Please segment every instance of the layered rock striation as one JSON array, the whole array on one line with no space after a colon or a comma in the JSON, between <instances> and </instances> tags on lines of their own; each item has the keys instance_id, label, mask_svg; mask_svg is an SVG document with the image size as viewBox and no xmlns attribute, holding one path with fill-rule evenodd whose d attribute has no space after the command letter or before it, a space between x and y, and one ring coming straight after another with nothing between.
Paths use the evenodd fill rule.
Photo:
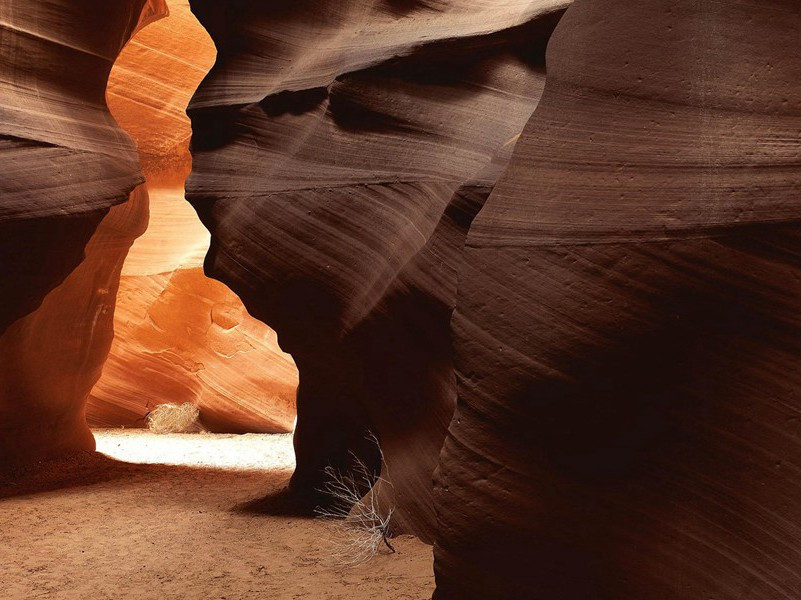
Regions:
<instances>
[{"instance_id":1,"label":"layered rock striation","mask_svg":"<svg viewBox=\"0 0 801 600\"><path fill-rule=\"evenodd\" d=\"M113 323L115 304L123 261L133 241L147 226L147 194L145 186L138 186L127 202L112 207L103 219L85 247L84 258L65 280L47 295L35 311L15 321L0 338L0 379L3 383L0 411L0 470L78 451L94 449L94 441L86 421L86 401L90 391L101 375L114 335Z\"/></svg>"},{"instance_id":2,"label":"layered rock striation","mask_svg":"<svg viewBox=\"0 0 801 600\"><path fill-rule=\"evenodd\" d=\"M191 0L192 9L215 43L217 58L191 102L193 168L187 196L211 235L204 276L199 265L210 239L181 197L189 161L184 105L215 56L186 3L169 1L174 16L128 47L107 92L118 118L136 139L150 188L150 208L134 145L108 111L104 94L112 64L134 31L166 13L167 3L128 0L98 9L97 2L55 0L16 10L0 5L0 275L9 283L0 300L0 468L93 447L84 405L111 349L104 376L93 390L87 416L94 425L137 425L152 406L165 401L199 403L205 428L217 431L291 430L298 368L295 494L318 503L326 466L347 472L359 458L386 479L372 490L384 510L394 509L393 528L436 542L437 599L503 598L679 600L689 598L796 599L801 592L800 394L800 248L801 12L791 0L698 2L693 0L577 0L552 32L568 2L553 0L347 0L340 2ZM154 224L127 255L151 211ZM385 462L368 438L377 435Z\"/></svg>"},{"instance_id":3,"label":"layered rock striation","mask_svg":"<svg viewBox=\"0 0 801 600\"><path fill-rule=\"evenodd\" d=\"M454 322L458 404L441 457L437 480L436 598L651 599L723 598L792 599L801 591L799 444L801 327L801 229L799 225L801 132L801 12L795 2L575 1L552 36L547 57L548 79L543 97L520 139L510 165L468 233Z\"/></svg>"},{"instance_id":4,"label":"layered rock striation","mask_svg":"<svg viewBox=\"0 0 801 600\"><path fill-rule=\"evenodd\" d=\"M314 497L328 465L347 471L355 454L378 468L377 450L364 439L370 431L380 438L394 487L381 495L398 508L397 525L432 540L431 476L454 402L448 323L455 293L455 271L459 244L479 197L492 182L482 179L477 193L468 186L450 203L461 184L478 176L507 142L520 132L540 96L544 80L542 61L544 44L565 2L539 1L397 3L380 0L337 2L240 2L236 4L194 0L191 7L216 43L218 59L191 102L193 167L186 194L213 235L205 272L227 284L241 297L251 314L276 329L283 349L291 353L300 371L294 491Z\"/></svg>"},{"instance_id":5,"label":"layered rock striation","mask_svg":"<svg viewBox=\"0 0 801 600\"><path fill-rule=\"evenodd\" d=\"M124 203L142 180L133 142L117 125L106 107L104 92L112 64L131 34L165 12L160 0L132 0L117 2L97 12L95 2L83 1L28 3L22 11L7 3L0 6L0 75L0 276L5 283L0 302L0 345L3 362L0 402L0 464L3 468L69 451L94 447L83 418L84 402L106 355L111 334L109 321L121 259L134 237L141 232L142 190L126 207L110 208Z\"/></svg>"},{"instance_id":6,"label":"layered rock striation","mask_svg":"<svg viewBox=\"0 0 801 600\"><path fill-rule=\"evenodd\" d=\"M202 271L203 258L209 246L209 234L184 198L184 182L192 162L188 148L191 129L185 110L192 93L214 63L215 49L208 35L191 12L187 0L168 0L169 15L139 32L118 57L110 76L107 94L109 105L117 121L135 139L149 190L151 220L147 230L134 244L123 267L114 328L115 336L106 367L88 402L87 417L91 426L145 426L147 413L159 404L191 402L199 406L203 428L218 432L291 432L295 415L296 369L291 358L279 349L274 331L249 315L235 294L220 283L206 278Z\"/></svg>"},{"instance_id":7,"label":"layered rock striation","mask_svg":"<svg viewBox=\"0 0 801 600\"><path fill-rule=\"evenodd\" d=\"M33 3L24 10L14 10L10 3L0 7L1 51L4 58L0 80L0 147L2 175L0 179L0 267L4 281L15 281L14 290L3 294L0 306L0 332L16 319L38 307L45 295L66 277L82 259L83 248L109 207L124 201L133 188L142 182L133 144L112 118L105 103L104 90L111 66L132 32L156 17L163 7L157 0L134 0L119 3L94 19L88 18L94 3L85 0L76 2Z\"/></svg>"},{"instance_id":8,"label":"layered rock striation","mask_svg":"<svg viewBox=\"0 0 801 600\"><path fill-rule=\"evenodd\" d=\"M480 173L460 186L447 206L428 242L400 272L375 309L347 338L345 348L360 368L365 409L372 427L383 433L381 444L386 461L382 478L373 489L383 510L393 509L393 526L396 531L413 531L424 539L433 541L436 528L436 518L431 497L433 475L448 424L455 408L456 392L454 377L450 322L456 299L457 277L462 268L462 250L470 224L483 205L509 160L514 143L512 138Z\"/></svg>"}]
</instances>

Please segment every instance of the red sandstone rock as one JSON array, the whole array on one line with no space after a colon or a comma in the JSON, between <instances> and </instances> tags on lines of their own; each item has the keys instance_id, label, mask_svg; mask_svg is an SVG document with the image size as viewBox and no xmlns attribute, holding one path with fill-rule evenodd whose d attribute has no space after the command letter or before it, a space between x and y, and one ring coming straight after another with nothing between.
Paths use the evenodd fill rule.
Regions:
<instances>
[{"instance_id":1,"label":"red sandstone rock","mask_svg":"<svg viewBox=\"0 0 801 600\"><path fill-rule=\"evenodd\" d=\"M201 265L209 244L209 235L184 197L183 183L192 161L187 148L191 131L185 109L193 92L214 62L215 50L209 36L193 16L186 0L167 0L171 14L140 31L121 53L111 72L107 94L111 113L137 143L149 190L151 217L147 232L134 243L123 268L114 328L115 336L103 376L92 391L86 412L90 426L145 426L148 411L165 402L191 402L200 406L203 425L213 432L291 432L294 423L297 373L291 358L280 350L274 332L247 313L236 295L220 283L204 278Z\"/></svg>"},{"instance_id":2,"label":"red sandstone rock","mask_svg":"<svg viewBox=\"0 0 801 600\"><path fill-rule=\"evenodd\" d=\"M576 1L559 24L548 49L546 90L515 151L513 161L469 231L454 323L459 404L440 461L436 499L439 527L435 551L438 599L506 598L686 600L692 598L791 600L801 594L801 488L795 467L801 459L797 424L801 415L801 386L797 366L801 350L801 230L799 226L801 99L801 12L796 2Z\"/></svg>"},{"instance_id":3,"label":"red sandstone rock","mask_svg":"<svg viewBox=\"0 0 801 600\"><path fill-rule=\"evenodd\" d=\"M141 194L132 202L109 211L112 206L123 203L142 180L132 141L115 123L106 106L104 92L109 70L122 47L136 29L164 12L160 0L133 0L114 2L99 12L90 0L27 3L22 11L6 3L0 10L3 34L0 44L0 240L0 275L4 286L0 303L0 344L3 369L0 402L0 468L69 451L93 447L83 416L84 398L99 374L111 337L110 323L119 269L130 242L142 231Z\"/></svg>"},{"instance_id":4,"label":"red sandstone rock","mask_svg":"<svg viewBox=\"0 0 801 600\"><path fill-rule=\"evenodd\" d=\"M101 14L93 10L92 0L78 0L70 2L31 3L18 11L9 5L0 8L3 33L0 50L4 59L0 67L0 279L15 286L0 296L0 333L16 319L38 307L44 296L66 277L81 260L84 246L109 207L124 201L133 188L141 182L133 144L108 113L103 94L108 73L123 44L135 30L153 18L163 9L159 0L131 0L117 3Z\"/></svg>"},{"instance_id":5,"label":"red sandstone rock","mask_svg":"<svg viewBox=\"0 0 801 600\"><path fill-rule=\"evenodd\" d=\"M200 268L187 268L159 275L121 278L115 322L115 340L101 379L92 391L88 407L89 423L96 426L144 426L146 414L159 404L191 402L199 406L201 423L206 430L240 433L291 432L295 415L294 398L297 374L292 358L279 352L275 334L263 324L248 315L241 303L223 284L205 277Z\"/></svg>"},{"instance_id":6,"label":"red sandstone rock","mask_svg":"<svg viewBox=\"0 0 801 600\"><path fill-rule=\"evenodd\" d=\"M147 223L147 194L143 185L132 193L129 201L111 208L85 247L85 258L62 283L48 294L36 310L10 325L0 339L0 380L3 386L0 398L0 471L7 468L94 447L94 441L86 423L85 407L88 394L99 377L109 351L113 335L112 325L120 271L127 252L134 239L144 231Z\"/></svg>"},{"instance_id":7,"label":"red sandstone rock","mask_svg":"<svg viewBox=\"0 0 801 600\"><path fill-rule=\"evenodd\" d=\"M564 2L427 3L403 8L381 0L329 3L245 2L223 7L217 2L198 0L191 5L219 48L217 62L189 106L193 124L193 167L186 194L213 235L205 270L238 293L252 314L277 330L282 347L293 355L300 373L294 491L314 495L326 464L347 470L353 452L372 462L377 457L364 439L367 430L377 433L385 450L399 508L398 525L431 539L434 527L429 484L453 398L447 325L455 291L452 259L458 256L458 229L466 224L442 222L449 201L463 182L476 176L508 140L518 134L534 108L542 88L541 48ZM443 239L423 252L441 222Z\"/></svg>"},{"instance_id":8,"label":"red sandstone rock","mask_svg":"<svg viewBox=\"0 0 801 600\"><path fill-rule=\"evenodd\" d=\"M373 490L383 508L394 506L393 528L398 531L412 531L424 540L433 541L436 528L436 518L431 497L433 474L446 431L455 407L455 390L450 329L450 321L456 298L457 274L462 269L462 251L468 228L509 160L514 140L510 140L495 159L475 178L462 185L451 200L425 247L410 260L387 291L374 311L347 337L345 346L353 363L358 366L366 411L373 427L383 434L381 440L386 462L383 479Z\"/></svg>"},{"instance_id":9,"label":"red sandstone rock","mask_svg":"<svg viewBox=\"0 0 801 600\"><path fill-rule=\"evenodd\" d=\"M396 526L436 541L437 598L670 599L703 598L796 599L801 591L798 462L801 267L798 252L801 15L795 1L577 1L552 39L547 88L498 186L508 144L539 100L543 78L538 49L564 2L518 0L478 1L224 2L195 0L194 7L218 45L220 57L193 103L195 167L190 197L214 237L206 268L241 294L255 316L274 326L302 369L295 490L312 493L326 464L347 468L349 450L377 463L363 437L368 429L379 433L394 489L376 488L382 503L396 503ZM140 178L132 145L107 112L102 93L111 63L134 28L164 12L163 3L121 2L98 13L90 2L55 2L20 12L0 9L4 29L0 111L0 278L13 283L0 304L0 467L93 446L81 411L111 344L111 319L123 258L147 219L144 187L123 203ZM97 418L141 415L141 379L130 380L131 365L145 373L158 399L201 401L207 426L241 431L274 417L257 399L266 362L248 348L276 348L276 339L250 317L229 291L202 278L197 266L201 235L188 234L159 256L143 246L122 286L124 334L94 398ZM110 88L128 109L166 208L180 193L180 175L187 167L178 98L150 108L170 135L155 135L133 106L152 97ZM430 478L455 400L448 320L453 306L458 404L436 471L436 505L431 505ZM274 382L292 380L289 359L275 353ZM284 428L292 411L283 387L276 402ZM236 380L235 393L204 394Z\"/></svg>"}]
</instances>

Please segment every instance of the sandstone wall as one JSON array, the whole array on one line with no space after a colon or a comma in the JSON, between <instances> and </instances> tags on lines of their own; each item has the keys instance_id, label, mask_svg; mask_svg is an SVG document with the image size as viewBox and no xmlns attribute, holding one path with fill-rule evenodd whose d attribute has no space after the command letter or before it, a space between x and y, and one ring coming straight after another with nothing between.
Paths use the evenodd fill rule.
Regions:
<instances>
[{"instance_id":1,"label":"sandstone wall","mask_svg":"<svg viewBox=\"0 0 801 600\"><path fill-rule=\"evenodd\" d=\"M0 305L0 344L3 367L0 403L0 464L3 468L72 450L92 448L94 444L83 420L84 402L107 353L111 334L110 321L121 260L134 237L142 232L141 190L128 205L121 205L142 180L133 143L109 114L104 95L108 75L119 52L136 30L164 13L165 7L158 0L119 1L98 11L94 2L83 1L30 3L21 11L8 1L0 4L3 32L0 45L0 155L0 274L4 282Z\"/></svg>"},{"instance_id":2,"label":"sandstone wall","mask_svg":"<svg viewBox=\"0 0 801 600\"><path fill-rule=\"evenodd\" d=\"M799 132L801 128L801 12L796 2L576 1L561 21L547 49L548 78L542 100L521 136L511 163L469 231L454 323L459 402L440 461L436 499L439 526L435 551L438 598L655 599L726 598L787 599L799 597L801 553L799 462L801 307Z\"/></svg>"}]
</instances>

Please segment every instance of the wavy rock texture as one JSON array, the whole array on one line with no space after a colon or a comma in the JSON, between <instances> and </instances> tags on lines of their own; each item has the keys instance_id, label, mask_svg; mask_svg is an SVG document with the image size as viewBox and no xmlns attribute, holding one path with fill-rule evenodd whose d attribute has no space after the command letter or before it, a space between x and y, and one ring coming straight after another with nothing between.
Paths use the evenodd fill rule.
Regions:
<instances>
[{"instance_id":1,"label":"wavy rock texture","mask_svg":"<svg viewBox=\"0 0 801 600\"><path fill-rule=\"evenodd\" d=\"M135 236L141 233L141 191L130 205L108 210L128 199L130 193L142 180L133 144L109 114L104 97L106 81L113 62L132 33L164 11L159 0L119 1L99 12L94 1L29 2L22 10L4 2L0 7L0 155L0 276L5 283L0 306L0 344L3 367L0 405L0 465L6 467L67 451L94 447L82 417L87 392L97 378L110 341L115 279L125 252Z\"/></svg>"},{"instance_id":2,"label":"wavy rock texture","mask_svg":"<svg viewBox=\"0 0 801 600\"><path fill-rule=\"evenodd\" d=\"M0 52L4 59L0 68L0 228L0 273L4 281L15 281L14 288L0 297L0 333L16 319L34 310L48 292L60 283L81 261L84 247L108 208L123 201L141 180L132 143L111 117L105 104L104 91L108 73L123 45L133 31L155 17L161 8L158 0L119 2L94 19L86 17L95 12L91 1L33 3L18 11L7 2L0 6Z\"/></svg>"},{"instance_id":3,"label":"wavy rock texture","mask_svg":"<svg viewBox=\"0 0 801 600\"><path fill-rule=\"evenodd\" d=\"M457 290L457 275L462 267L462 251L470 224L483 205L511 157L515 139L509 141L487 167L457 190L426 245L404 267L371 314L348 336L345 345L351 359L360 366L365 408L371 424L376 430L388 433L382 436L382 446L387 462L382 480L373 489L383 510L394 506L393 527L401 531L413 531L423 539L433 541L437 522L432 500L432 478L447 428L454 411L456 396L450 326Z\"/></svg>"},{"instance_id":4,"label":"wavy rock texture","mask_svg":"<svg viewBox=\"0 0 801 600\"><path fill-rule=\"evenodd\" d=\"M441 457L436 498L440 528L435 549L438 598L665 599L711 598L790 599L801 595L801 507L799 421L801 417L801 275L799 214L801 103L801 12L796 2L593 1L577 0L557 27L548 50L548 80L542 100L517 145L512 163L470 229L454 322L459 404Z\"/></svg>"},{"instance_id":5,"label":"wavy rock texture","mask_svg":"<svg viewBox=\"0 0 801 600\"><path fill-rule=\"evenodd\" d=\"M9 467L84 449L94 449L94 441L86 423L85 406L88 394L99 377L109 351L114 332L112 326L115 302L122 264L134 239L144 231L147 223L147 194L144 186L139 186L125 203L112 207L87 244L83 261L63 282L46 296L37 310L14 322L0 338L0 380L3 384L0 406L0 465Z\"/></svg>"},{"instance_id":6,"label":"wavy rock texture","mask_svg":"<svg viewBox=\"0 0 801 600\"><path fill-rule=\"evenodd\" d=\"M292 354L300 371L296 436L297 468L291 484L296 493L315 494L327 464L347 470L353 452L375 465L376 455L363 438L369 429L380 436L394 485L399 524L426 538L432 538L431 475L454 400L447 324L455 286L452 248L469 220L459 198L446 215L446 208L460 185L484 169L501 147L521 130L537 102L543 86L542 47L564 2L537 1L396 3L382 0L338 2L248 2L228 3L193 0L192 7L218 47L218 60L189 106L193 124L193 167L186 194L213 235L205 271L233 288L253 315L277 330L283 348ZM441 222L440 239L421 255Z\"/></svg>"},{"instance_id":7,"label":"wavy rock texture","mask_svg":"<svg viewBox=\"0 0 801 600\"><path fill-rule=\"evenodd\" d=\"M260 322L248 315L236 296L221 283L208 279L200 269L183 268L166 274L143 277L122 277L115 321L115 341L101 379L92 391L87 413L90 424L100 426L143 426L147 412L162 402L194 402L201 409L201 424L208 430L240 433L291 431L295 415L294 395L297 383L297 371L291 358L280 353L275 334Z\"/></svg>"},{"instance_id":8,"label":"wavy rock texture","mask_svg":"<svg viewBox=\"0 0 801 600\"><path fill-rule=\"evenodd\" d=\"M143 169L151 188L180 189L191 165L188 145L191 132L185 110L194 90L213 65L216 52L211 40L192 13L186 0L163 0L166 10L162 18L140 30L119 55L110 74L106 94L111 112L117 121L136 142Z\"/></svg>"},{"instance_id":9,"label":"wavy rock texture","mask_svg":"<svg viewBox=\"0 0 801 600\"><path fill-rule=\"evenodd\" d=\"M124 48L111 73L108 90L109 106L118 123L136 140L150 194L150 224L146 233L135 242L123 269L114 328L116 333L106 368L89 400L87 416L91 426L144 426L147 411L164 402L193 402L201 408L201 421L208 430L224 432L291 432L295 415L296 369L290 357L279 349L274 331L248 315L237 296L220 283L204 278L201 265L209 244L209 235L183 197L183 183L192 161L187 148L191 131L185 109L193 92L213 64L216 51L210 39L191 12L187 0L168 0L169 16L145 28Z\"/></svg>"}]
</instances>

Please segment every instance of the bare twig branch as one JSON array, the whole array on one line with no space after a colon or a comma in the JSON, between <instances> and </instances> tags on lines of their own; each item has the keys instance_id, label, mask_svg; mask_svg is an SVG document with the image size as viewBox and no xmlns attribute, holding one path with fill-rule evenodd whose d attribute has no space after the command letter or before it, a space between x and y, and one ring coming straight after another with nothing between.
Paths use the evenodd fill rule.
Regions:
<instances>
[{"instance_id":1,"label":"bare twig branch","mask_svg":"<svg viewBox=\"0 0 801 600\"><path fill-rule=\"evenodd\" d=\"M335 541L336 549L334 556L346 565L355 565L368 560L378 552L382 543L393 553L397 552L390 541L390 524L395 508L393 506L383 511L378 505L376 494L372 491L362 497L362 490L371 488L380 483L393 487L391 481L378 473L372 472L362 459L351 453L353 464L351 472L343 473L330 466L325 468L326 482L319 491L333 500L329 506L317 508L315 512L321 518L332 521L336 526L339 539ZM388 478L388 470L383 452L375 435L369 432L367 440L375 444L379 452L381 468Z\"/></svg>"}]
</instances>

